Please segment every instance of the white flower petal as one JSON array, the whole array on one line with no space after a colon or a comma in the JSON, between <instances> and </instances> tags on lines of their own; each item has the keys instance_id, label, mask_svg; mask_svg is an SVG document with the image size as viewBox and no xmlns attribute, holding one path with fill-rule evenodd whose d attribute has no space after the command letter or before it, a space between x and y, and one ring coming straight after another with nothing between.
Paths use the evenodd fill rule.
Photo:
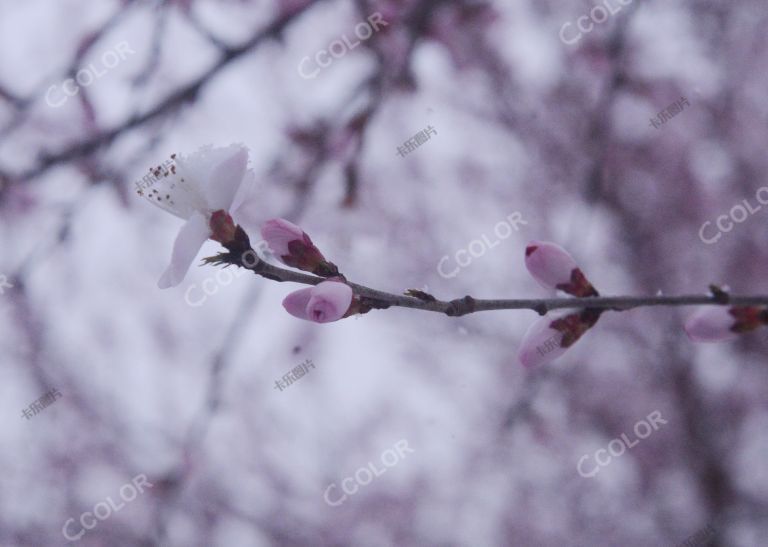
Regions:
<instances>
[{"instance_id":1,"label":"white flower petal","mask_svg":"<svg viewBox=\"0 0 768 547\"><path fill-rule=\"evenodd\" d=\"M218 165L233 156L242 146L234 144L221 147L214 147L210 145L202 146L192 153L182 157L181 161L186 169L195 173L198 180L202 182L207 182Z\"/></svg>"},{"instance_id":2,"label":"white flower petal","mask_svg":"<svg viewBox=\"0 0 768 547\"><path fill-rule=\"evenodd\" d=\"M217 164L206 181L205 194L208 205L212 211L221 210L230 210L240 187L243 182L246 173L248 158L248 150L241 146L233 145L225 149L233 152L231 156Z\"/></svg>"},{"instance_id":3,"label":"white flower petal","mask_svg":"<svg viewBox=\"0 0 768 547\"><path fill-rule=\"evenodd\" d=\"M235 223L243 227L246 233L252 234L258 233L261 225L264 221L272 212L261 199L259 188L257 187L256 180L254 173L249 170L244 177L243 182L235 197L230 213Z\"/></svg>"},{"instance_id":4,"label":"white flower petal","mask_svg":"<svg viewBox=\"0 0 768 547\"><path fill-rule=\"evenodd\" d=\"M159 288L163 289L178 285L184 278L191 264L197 255L202 245L212 235L206 217L198 213L194 213L181 229L174 243L171 262L158 283Z\"/></svg>"},{"instance_id":5,"label":"white flower petal","mask_svg":"<svg viewBox=\"0 0 768 547\"><path fill-rule=\"evenodd\" d=\"M246 196L254 197L255 177L247 167L248 149L238 143L229 146L216 148L205 146L190 154L176 157L174 166L156 168L157 179L141 190L141 195L157 206L185 220L190 218L194 212L209 214L217 210L229 210L244 203Z\"/></svg>"},{"instance_id":6,"label":"white flower petal","mask_svg":"<svg viewBox=\"0 0 768 547\"><path fill-rule=\"evenodd\" d=\"M177 159L178 170L185 179L192 180L205 203L204 209L213 210L208 202L208 188L213 180L215 171L220 165L236 155L243 146L234 144L228 146L215 148L210 145L201 147L189 155L184 155Z\"/></svg>"},{"instance_id":7,"label":"white flower petal","mask_svg":"<svg viewBox=\"0 0 768 547\"><path fill-rule=\"evenodd\" d=\"M201 212L206 210L206 203L202 193L199 188L193 173L187 173L183 167L184 163L184 158L179 158L176 164L167 169L163 169L159 172L158 179L147 188L142 191L145 198L162 209L178 217L186 220L190 218L195 211Z\"/></svg>"},{"instance_id":8,"label":"white flower petal","mask_svg":"<svg viewBox=\"0 0 768 547\"><path fill-rule=\"evenodd\" d=\"M230 209L230 213L234 218L236 214L241 214L243 210L249 208L257 199L257 191L255 174L250 169L244 174L242 182L237 191L234 198Z\"/></svg>"}]
</instances>

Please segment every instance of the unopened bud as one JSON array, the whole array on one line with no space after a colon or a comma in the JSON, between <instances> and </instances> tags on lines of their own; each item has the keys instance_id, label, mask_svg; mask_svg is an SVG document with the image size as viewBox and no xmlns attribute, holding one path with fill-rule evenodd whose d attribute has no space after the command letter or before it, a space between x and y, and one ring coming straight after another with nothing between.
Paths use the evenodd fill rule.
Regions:
<instances>
[{"instance_id":1,"label":"unopened bud","mask_svg":"<svg viewBox=\"0 0 768 547\"><path fill-rule=\"evenodd\" d=\"M685 331L692 340L698 342L719 342L735 338L738 334L748 332L757 328L765 323L766 310L756 307L737 307L717 306L702 308L693 315L685 322Z\"/></svg>"},{"instance_id":2,"label":"unopened bud","mask_svg":"<svg viewBox=\"0 0 768 547\"><path fill-rule=\"evenodd\" d=\"M308 235L301 228L286 220L277 218L264 223L261 228L262 237L280 260L286 265L310 272L323 277L329 277L338 275L338 270L335 265L327 261Z\"/></svg>"},{"instance_id":3,"label":"unopened bud","mask_svg":"<svg viewBox=\"0 0 768 547\"><path fill-rule=\"evenodd\" d=\"M544 287L550 289L558 289L577 297L598 296L598 293L585 276L569 253L556 244L547 242L532 242L527 246L525 262L527 269L534 278L538 282Z\"/></svg>"},{"instance_id":4,"label":"unopened bud","mask_svg":"<svg viewBox=\"0 0 768 547\"><path fill-rule=\"evenodd\" d=\"M226 210L219 210L214 212L211 216L209 223L212 232L211 239L219 242L225 244L232 242L235 238L236 234L236 227L232 218Z\"/></svg>"}]
</instances>

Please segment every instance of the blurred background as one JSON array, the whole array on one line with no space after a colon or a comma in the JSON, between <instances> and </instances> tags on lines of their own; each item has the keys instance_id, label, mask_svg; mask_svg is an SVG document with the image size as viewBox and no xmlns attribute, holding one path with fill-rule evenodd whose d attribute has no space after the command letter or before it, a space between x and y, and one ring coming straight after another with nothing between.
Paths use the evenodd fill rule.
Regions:
<instances>
[{"instance_id":1,"label":"blurred background","mask_svg":"<svg viewBox=\"0 0 768 547\"><path fill-rule=\"evenodd\" d=\"M326 324L302 322L285 313L280 302L295 286L197 264L221 248L209 240L181 286L162 291L156 288L181 223L135 194L151 167L205 145L246 144L262 198L250 212L254 224L279 215L299 224L352 281L396 293L415 287L445 298L547 297L524 270L524 250L528 240L552 240L567 248L603 295L701 294L714 282L743 295L768 293L768 189L768 99L768 6L761 0L710 1L372 0L305 1L301 0L0 0L0 467L0 546L488 546L768 546L768 329L717 345L692 345L681 328L691 308L647 308L605 315L564 357L539 370L525 371L515 359L520 340L537 315L531 311L484 312L456 318L397 308ZM656 411L664 421L643 439L636 426ZM290 384L282 379L309 361L314 366Z\"/></svg>"}]
</instances>

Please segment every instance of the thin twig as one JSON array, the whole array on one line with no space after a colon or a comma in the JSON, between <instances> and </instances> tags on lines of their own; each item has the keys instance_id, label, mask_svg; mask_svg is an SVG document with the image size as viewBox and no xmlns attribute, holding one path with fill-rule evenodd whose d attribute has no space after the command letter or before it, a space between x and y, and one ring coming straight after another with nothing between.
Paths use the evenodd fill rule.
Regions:
<instances>
[{"instance_id":1,"label":"thin twig","mask_svg":"<svg viewBox=\"0 0 768 547\"><path fill-rule=\"evenodd\" d=\"M580 298L576 297L535 299L476 299L468 295L463 297L448 301L394 294L347 281L355 294L376 302L375 308L401 307L441 313L454 317L482 311L518 309L529 309L543 315L552 310L587 308L620 311L641 307L660 306L722 305L735 306L768 306L768 295L744 296L736 296L721 292L710 294L667 296L601 296ZM222 253L204 261L210 264L230 264L250 269L256 274L275 281L316 285L326 278L277 267L257 257L256 252L251 249L241 253L236 252Z\"/></svg>"},{"instance_id":2,"label":"thin twig","mask_svg":"<svg viewBox=\"0 0 768 547\"><path fill-rule=\"evenodd\" d=\"M0 172L0 181L4 179L14 181L28 181L40 176L55 166L87 156L112 143L126 132L180 108L197 97L200 92L212 79L218 73L231 63L269 40L279 40L285 31L298 16L323 0L317 0L292 12L281 15L259 31L241 45L229 47L222 52L218 60L195 79L171 93L141 114L134 114L120 124L110 129L105 129L55 152L42 151L37 165L17 173L7 172Z\"/></svg>"}]
</instances>

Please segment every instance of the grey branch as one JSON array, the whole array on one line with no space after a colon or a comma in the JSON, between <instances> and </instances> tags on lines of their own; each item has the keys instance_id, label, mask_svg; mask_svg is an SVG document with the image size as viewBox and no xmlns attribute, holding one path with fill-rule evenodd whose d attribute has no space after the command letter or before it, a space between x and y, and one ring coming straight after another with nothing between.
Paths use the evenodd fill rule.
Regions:
<instances>
[{"instance_id":1,"label":"grey branch","mask_svg":"<svg viewBox=\"0 0 768 547\"><path fill-rule=\"evenodd\" d=\"M475 299L469 295L448 301L443 301L421 292L422 298L385 292L347 281L355 294L372 301L375 308L401 307L441 313L451 316L459 316L481 311L521 309L530 309L542 315L556 309L580 309L587 308L620 311L641 307L662 306L724 305L731 306L768 306L768 295L748 296L737 296L718 291L712 294L665 296L611 296L551 298L541 299ZM235 265L251 270L256 274L275 281L316 285L326 278L277 267L261 259L242 260L244 256L257 257L256 253L247 251L243 254L233 253L223 253L205 260L206 263Z\"/></svg>"}]
</instances>

